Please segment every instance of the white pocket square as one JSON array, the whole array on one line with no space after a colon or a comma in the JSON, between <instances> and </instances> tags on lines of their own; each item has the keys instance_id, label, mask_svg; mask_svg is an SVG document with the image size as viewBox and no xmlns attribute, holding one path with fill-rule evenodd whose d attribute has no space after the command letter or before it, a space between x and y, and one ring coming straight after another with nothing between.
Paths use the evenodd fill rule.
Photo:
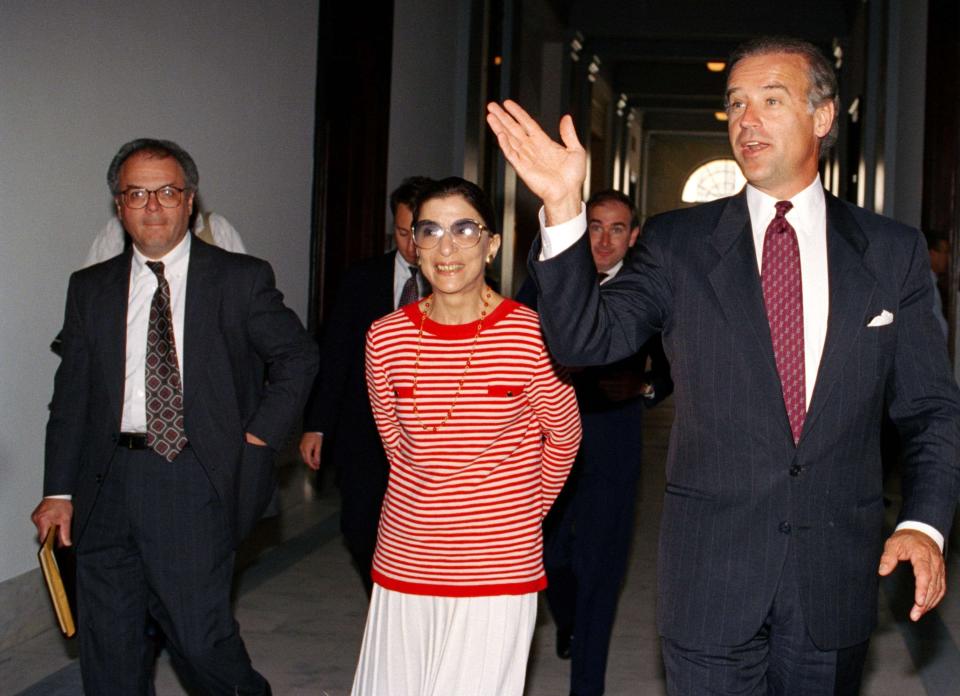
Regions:
<instances>
[{"instance_id":1,"label":"white pocket square","mask_svg":"<svg viewBox=\"0 0 960 696\"><path fill-rule=\"evenodd\" d=\"M895 316L885 308L881 313L871 319L867 326L870 327L879 327L892 324Z\"/></svg>"}]
</instances>

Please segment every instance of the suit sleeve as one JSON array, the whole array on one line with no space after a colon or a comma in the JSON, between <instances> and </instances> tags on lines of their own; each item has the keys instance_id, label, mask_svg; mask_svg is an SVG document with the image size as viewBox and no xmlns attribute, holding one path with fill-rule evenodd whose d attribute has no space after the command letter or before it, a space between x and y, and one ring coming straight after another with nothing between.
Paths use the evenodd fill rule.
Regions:
<instances>
[{"instance_id":1,"label":"suit sleeve","mask_svg":"<svg viewBox=\"0 0 960 696\"><path fill-rule=\"evenodd\" d=\"M674 387L669 363L664 352L661 336L658 334L650 339L645 346L646 353L650 360L650 369L644 376L645 381L653 386L654 392L653 398L644 400L644 405L649 408L654 406L672 394Z\"/></svg>"},{"instance_id":2,"label":"suit sleeve","mask_svg":"<svg viewBox=\"0 0 960 696\"><path fill-rule=\"evenodd\" d=\"M540 354L528 390L530 404L539 422L543 436L541 474L542 514L546 516L568 477L578 450L582 435L580 417L574 389L566 373L553 363L545 347Z\"/></svg>"},{"instance_id":3,"label":"suit sleeve","mask_svg":"<svg viewBox=\"0 0 960 696\"><path fill-rule=\"evenodd\" d=\"M553 355L561 364L575 366L599 365L612 363L638 352L650 336L662 330L671 308L670 287L661 259L663 247L652 238L657 234L645 231L634 259L621 270L614 279L601 286L597 283L595 266L590 251L588 235L583 235L576 244L549 260L539 261L540 241L535 241L528 262L529 270L539 289L538 308L544 333Z\"/></svg>"},{"instance_id":4,"label":"suit sleeve","mask_svg":"<svg viewBox=\"0 0 960 696\"><path fill-rule=\"evenodd\" d=\"M90 388L91 364L90 353L84 338L82 315L79 308L78 283L74 274L69 282L62 336L62 359L56 373L53 399L50 408L50 417L46 429L45 452L44 496L74 493L80 465L80 454L83 448Z\"/></svg>"},{"instance_id":5,"label":"suit sleeve","mask_svg":"<svg viewBox=\"0 0 960 696\"><path fill-rule=\"evenodd\" d=\"M353 292L350 281L346 278L340 285L335 303L321 331L320 352L322 359L304 414L304 432L322 432L327 437L332 436L343 400L352 365L363 349L366 326L360 327L353 319L350 299Z\"/></svg>"},{"instance_id":6,"label":"suit sleeve","mask_svg":"<svg viewBox=\"0 0 960 696\"><path fill-rule=\"evenodd\" d=\"M928 523L948 538L960 485L960 393L951 373L944 341L935 321L930 293L934 291L928 271L928 256L921 236L917 234L908 271L902 288L900 304L894 320L898 323L893 369L886 384L889 414L901 434L904 463L902 482L904 502L899 519Z\"/></svg>"},{"instance_id":7,"label":"suit sleeve","mask_svg":"<svg viewBox=\"0 0 960 696\"><path fill-rule=\"evenodd\" d=\"M300 414L318 367L318 354L316 344L307 333L295 313L283 304L283 296L276 287L272 270L266 262L259 264L251 289L248 303L247 330L249 340L266 367L267 382L258 407L246 425L246 430L267 442L274 450L282 445Z\"/></svg>"}]
</instances>

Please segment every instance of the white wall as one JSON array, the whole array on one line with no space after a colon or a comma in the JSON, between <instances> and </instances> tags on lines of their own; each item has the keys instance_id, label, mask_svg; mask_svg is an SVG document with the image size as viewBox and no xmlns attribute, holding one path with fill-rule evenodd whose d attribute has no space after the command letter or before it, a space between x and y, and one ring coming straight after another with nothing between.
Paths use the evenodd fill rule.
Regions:
<instances>
[{"instance_id":1,"label":"white wall","mask_svg":"<svg viewBox=\"0 0 960 696\"><path fill-rule=\"evenodd\" d=\"M44 428L57 358L46 348L60 328L68 274L82 262L92 237L112 212L105 180L106 167L119 145L137 136L173 139L192 152L200 171L200 191L205 208L224 214L239 230L251 252L272 262L289 304L305 319L307 301L318 8L315 0L168 0L162 3L125 0L0 0L0 357L0 582L35 567L34 532L28 516L41 494Z\"/></svg>"}]
</instances>

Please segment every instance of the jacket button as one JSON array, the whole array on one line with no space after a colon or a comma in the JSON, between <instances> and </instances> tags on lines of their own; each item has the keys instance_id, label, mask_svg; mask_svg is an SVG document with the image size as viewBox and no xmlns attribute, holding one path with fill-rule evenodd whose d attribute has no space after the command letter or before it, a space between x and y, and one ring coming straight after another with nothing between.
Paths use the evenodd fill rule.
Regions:
<instances>
[{"instance_id":1,"label":"jacket button","mask_svg":"<svg viewBox=\"0 0 960 696\"><path fill-rule=\"evenodd\" d=\"M102 483L104 477L103 474L99 473L95 475L95 480L98 484Z\"/></svg>"},{"instance_id":2,"label":"jacket button","mask_svg":"<svg viewBox=\"0 0 960 696\"><path fill-rule=\"evenodd\" d=\"M779 530L781 533L789 535L792 529L790 523L786 522L781 522L779 526Z\"/></svg>"},{"instance_id":3,"label":"jacket button","mask_svg":"<svg viewBox=\"0 0 960 696\"><path fill-rule=\"evenodd\" d=\"M795 477L799 476L802 470L802 466L795 464L790 467L789 472L790 476Z\"/></svg>"}]
</instances>

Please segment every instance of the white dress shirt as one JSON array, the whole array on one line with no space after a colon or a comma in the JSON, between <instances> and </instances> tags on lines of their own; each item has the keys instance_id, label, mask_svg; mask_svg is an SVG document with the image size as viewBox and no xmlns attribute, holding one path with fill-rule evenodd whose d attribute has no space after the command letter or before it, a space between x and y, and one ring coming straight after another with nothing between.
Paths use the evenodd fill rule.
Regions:
<instances>
[{"instance_id":1,"label":"white dress shirt","mask_svg":"<svg viewBox=\"0 0 960 696\"><path fill-rule=\"evenodd\" d=\"M393 307L397 309L402 294L403 288L406 282L411 276L411 265L405 260L400 252L396 250L395 259L393 281ZM425 283L422 272L417 268L418 295L422 297L424 293Z\"/></svg>"},{"instance_id":2,"label":"white dress shirt","mask_svg":"<svg viewBox=\"0 0 960 696\"><path fill-rule=\"evenodd\" d=\"M813 392L825 341L829 311L829 282L826 233L826 201L820 178L818 174L813 183L789 200L795 205L786 216L797 232L801 263L801 278L804 314L804 343L806 400L808 407ZM539 213L541 232L541 261L553 258L575 244L587 230L586 207L582 204L580 214L571 220L549 227L545 226L545 216L542 206ZM766 229L776 212L774 205L778 200L763 193L748 184L746 188L746 198L750 216L758 267L761 271L763 242ZM925 523L906 520L897 525L896 530L912 529L924 532L936 542L942 551L944 546L944 537L940 531Z\"/></svg>"},{"instance_id":3,"label":"white dress shirt","mask_svg":"<svg viewBox=\"0 0 960 696\"><path fill-rule=\"evenodd\" d=\"M150 308L158 283L156 275L146 265L147 259L137 248L133 247L128 295L124 395L121 432L146 433L145 380L145 365ZM183 372L182 365L184 326L185 302L191 235L187 234L177 246L160 259L164 264L164 275L170 288L176 354L181 374L181 385L183 385Z\"/></svg>"}]
</instances>

